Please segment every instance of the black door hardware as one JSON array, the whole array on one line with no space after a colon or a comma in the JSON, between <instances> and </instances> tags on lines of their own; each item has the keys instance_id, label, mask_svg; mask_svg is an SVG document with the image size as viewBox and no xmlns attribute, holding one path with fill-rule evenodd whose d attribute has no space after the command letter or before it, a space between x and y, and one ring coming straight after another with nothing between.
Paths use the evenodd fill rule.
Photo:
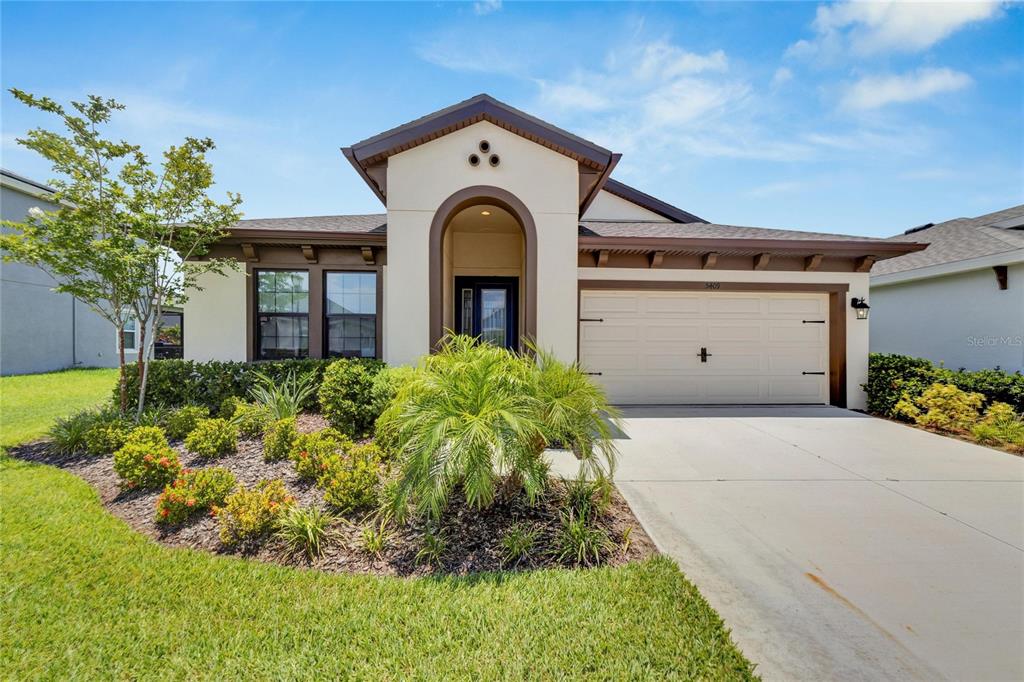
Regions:
<instances>
[{"instance_id":1,"label":"black door hardware","mask_svg":"<svg viewBox=\"0 0 1024 682\"><path fill-rule=\"evenodd\" d=\"M801 375L825 375L825 371L821 371L809 372L805 371L801 373L803 374Z\"/></svg>"},{"instance_id":2,"label":"black door hardware","mask_svg":"<svg viewBox=\"0 0 1024 682\"><path fill-rule=\"evenodd\" d=\"M602 372L585 372L584 374L586 375L595 376L602 376Z\"/></svg>"},{"instance_id":3,"label":"black door hardware","mask_svg":"<svg viewBox=\"0 0 1024 682\"><path fill-rule=\"evenodd\" d=\"M701 359L701 363L706 363L708 357L712 356L712 354L708 353L706 347L701 347L700 353L698 355Z\"/></svg>"},{"instance_id":4,"label":"black door hardware","mask_svg":"<svg viewBox=\"0 0 1024 682\"><path fill-rule=\"evenodd\" d=\"M803 325L804 324L824 324L826 320L802 320Z\"/></svg>"},{"instance_id":5,"label":"black door hardware","mask_svg":"<svg viewBox=\"0 0 1024 682\"><path fill-rule=\"evenodd\" d=\"M604 322L603 318L579 318L579 322Z\"/></svg>"}]
</instances>

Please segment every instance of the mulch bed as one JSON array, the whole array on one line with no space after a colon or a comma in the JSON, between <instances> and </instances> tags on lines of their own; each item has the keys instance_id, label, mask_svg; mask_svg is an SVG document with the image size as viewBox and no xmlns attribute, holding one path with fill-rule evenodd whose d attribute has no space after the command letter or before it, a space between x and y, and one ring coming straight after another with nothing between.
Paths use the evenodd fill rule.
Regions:
<instances>
[{"instance_id":1,"label":"mulch bed","mask_svg":"<svg viewBox=\"0 0 1024 682\"><path fill-rule=\"evenodd\" d=\"M538 504L529 507L521 495L483 510L471 509L455 495L439 528L446 541L445 553L436 567L417 563L416 554L420 550L425 526L413 522L407 525L391 524L391 535L384 552L378 558L361 549L361 527L378 524L365 515L349 515L334 526L334 538L321 558L311 560L291 554L279 540L268 536L255 545L230 549L220 543L216 520L208 514L198 515L184 524L169 527L155 522L156 501L161 491L122 491L110 456L58 456L50 453L46 442L37 442L9 450L13 457L60 467L82 478L94 488L107 509L137 531L165 545L247 557L292 566L305 566L328 572L403 576L447 574L461 575L502 570L530 570L560 565L542 550L551 547L559 525L560 495L556 484ZM213 459L199 457L186 451L180 442L171 443L185 468L224 466L232 471L241 485L250 488L262 479L281 479L298 504L323 506L323 492L313 484L299 479L290 461L264 462L261 440L240 440L237 452ZM608 566L643 560L658 552L617 489L607 514L599 521L619 547L605 562ZM501 566L499 541L507 527L517 522L529 523L539 529L536 556L518 566ZM314 431L328 426L320 415L302 415L299 420L299 431Z\"/></svg>"}]
</instances>

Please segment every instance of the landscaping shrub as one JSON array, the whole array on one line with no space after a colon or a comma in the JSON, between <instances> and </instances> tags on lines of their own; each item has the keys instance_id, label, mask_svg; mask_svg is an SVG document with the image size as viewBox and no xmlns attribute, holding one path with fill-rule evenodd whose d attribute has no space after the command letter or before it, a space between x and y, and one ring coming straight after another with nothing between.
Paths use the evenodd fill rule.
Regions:
<instances>
[{"instance_id":1,"label":"landscaping shrub","mask_svg":"<svg viewBox=\"0 0 1024 682\"><path fill-rule=\"evenodd\" d=\"M181 467L177 454L166 444L150 438L140 438L124 445L114 453L113 467L125 487L131 489L139 488L144 489L158 488L170 484L179 474Z\"/></svg>"},{"instance_id":2,"label":"landscaping shrub","mask_svg":"<svg viewBox=\"0 0 1024 682\"><path fill-rule=\"evenodd\" d=\"M332 360L310 358L253 362L216 361L200 362L190 360L168 359L153 360L148 364L147 403L176 407L191 404L203 405L212 411L218 410L224 400L231 396L246 398L256 382L255 376L257 372L276 382L284 380L290 372L299 375L312 372L314 385L319 386L324 370ZM129 408L134 409L138 393L137 372L134 365L129 365L127 373ZM303 406L302 410L311 410L316 408L316 395L310 395Z\"/></svg>"},{"instance_id":3,"label":"landscaping shrub","mask_svg":"<svg viewBox=\"0 0 1024 682\"><path fill-rule=\"evenodd\" d=\"M602 394L577 367L564 365L549 355L520 355L461 335L447 339L438 353L425 357L379 420L380 430L394 440L400 473L391 505L399 520L411 507L435 520L440 516L457 484L470 507L483 508L493 504L500 483L505 491L523 492L532 504L548 485L549 467L542 454L554 433L572 446L586 472L595 475L613 469L615 451L601 416L610 412Z\"/></svg>"},{"instance_id":4,"label":"landscaping shrub","mask_svg":"<svg viewBox=\"0 0 1024 682\"><path fill-rule=\"evenodd\" d=\"M88 436L90 431L99 424L109 421L110 417L106 413L96 410L86 410L71 416L57 419L48 432L48 436L51 442L50 449L57 454L66 455L87 451Z\"/></svg>"},{"instance_id":5,"label":"landscaping shrub","mask_svg":"<svg viewBox=\"0 0 1024 682\"><path fill-rule=\"evenodd\" d=\"M254 372L255 384L250 390L250 395L255 402L265 407L274 420L297 416L303 408L315 395L317 388L315 373L311 372L299 375L293 371L287 373L283 379L276 380L260 372Z\"/></svg>"},{"instance_id":6,"label":"landscaping shrub","mask_svg":"<svg viewBox=\"0 0 1024 682\"><path fill-rule=\"evenodd\" d=\"M905 397L912 401L918 397L932 384L941 383L955 385L963 391L983 394L986 403L1006 402L1018 413L1024 413L1024 376L1019 372L1011 373L996 369L974 371L954 370L935 365L928 360L901 355L872 353L869 357L868 381L863 386L867 394L867 407L869 412L888 417L901 417L894 410L897 403Z\"/></svg>"},{"instance_id":7,"label":"landscaping shrub","mask_svg":"<svg viewBox=\"0 0 1024 682\"><path fill-rule=\"evenodd\" d=\"M378 492L381 470L379 449L372 444L351 446L345 455L333 455L321 460L321 472L316 484L324 490L324 499L327 504L341 513L373 507L378 504Z\"/></svg>"},{"instance_id":8,"label":"landscaping shrub","mask_svg":"<svg viewBox=\"0 0 1024 682\"><path fill-rule=\"evenodd\" d=\"M319 507L312 506L304 508L293 507L286 510L276 521L276 536L282 540L294 554L303 554L310 559L321 556L324 548L331 535L331 525L336 521L336 517Z\"/></svg>"},{"instance_id":9,"label":"landscaping shrub","mask_svg":"<svg viewBox=\"0 0 1024 682\"><path fill-rule=\"evenodd\" d=\"M268 462L277 461L287 458L298 436L295 416L274 421L267 429L263 439L263 452L264 460Z\"/></svg>"},{"instance_id":10,"label":"landscaping shrub","mask_svg":"<svg viewBox=\"0 0 1024 682\"><path fill-rule=\"evenodd\" d=\"M581 566L587 566L599 564L609 554L614 550L615 546L608 534L605 530L593 524L588 516L570 511L560 513L561 525L556 535L554 554L558 561Z\"/></svg>"},{"instance_id":11,"label":"landscaping shrub","mask_svg":"<svg viewBox=\"0 0 1024 682\"><path fill-rule=\"evenodd\" d=\"M983 395L976 393L967 393L953 385L934 383L919 396L915 398L906 397L898 402L894 408L895 413L912 420L920 426L961 433L969 431L978 420L979 411L983 402Z\"/></svg>"},{"instance_id":12,"label":"landscaping shrub","mask_svg":"<svg viewBox=\"0 0 1024 682\"><path fill-rule=\"evenodd\" d=\"M192 432L201 420L209 417L209 410L202 406L190 405L179 408L171 413L167 419L166 430L167 434L171 439L178 440L184 439L188 434Z\"/></svg>"},{"instance_id":13,"label":"landscaping shrub","mask_svg":"<svg viewBox=\"0 0 1024 682\"><path fill-rule=\"evenodd\" d=\"M989 406L983 419L972 427L971 431L973 436L977 441L987 445L1006 446L1019 451L1024 450L1024 417L1015 413L1007 403L996 402Z\"/></svg>"},{"instance_id":14,"label":"landscaping shrub","mask_svg":"<svg viewBox=\"0 0 1024 682\"><path fill-rule=\"evenodd\" d=\"M168 442L167 437L162 428L155 426L138 426L130 431L125 440L125 445L150 445L156 447L168 447Z\"/></svg>"},{"instance_id":15,"label":"landscaping shrub","mask_svg":"<svg viewBox=\"0 0 1024 682\"><path fill-rule=\"evenodd\" d=\"M183 471L171 484L167 486L157 500L156 511L156 519L158 523L175 524L182 523L194 514L211 509L215 505L223 504L226 498L236 486L236 478L230 470L222 467L200 469Z\"/></svg>"},{"instance_id":16,"label":"landscaping shrub","mask_svg":"<svg viewBox=\"0 0 1024 682\"><path fill-rule=\"evenodd\" d=\"M319 389L319 400L322 412L334 428L351 437L357 438L368 434L379 414L373 399L374 376L381 370L383 364L378 361L341 359L331 363L324 372L322 382Z\"/></svg>"},{"instance_id":17,"label":"landscaping shrub","mask_svg":"<svg viewBox=\"0 0 1024 682\"><path fill-rule=\"evenodd\" d=\"M539 530L524 523L515 523L507 529L500 539L501 553L501 563L505 566L514 566L527 559L532 552L539 536Z\"/></svg>"},{"instance_id":18,"label":"landscaping shrub","mask_svg":"<svg viewBox=\"0 0 1024 682\"><path fill-rule=\"evenodd\" d=\"M266 534L272 530L278 518L294 504L294 498L286 490L282 480L261 480L254 489L241 488L227 497L223 506L215 506L213 509L219 525L219 535L222 542L228 546L251 542Z\"/></svg>"},{"instance_id":19,"label":"landscaping shrub","mask_svg":"<svg viewBox=\"0 0 1024 682\"><path fill-rule=\"evenodd\" d=\"M88 453L94 455L108 454L117 450L123 446L131 429L131 423L115 416L106 415L96 421L93 425L85 434L85 446Z\"/></svg>"},{"instance_id":20,"label":"landscaping shrub","mask_svg":"<svg viewBox=\"0 0 1024 682\"><path fill-rule=\"evenodd\" d=\"M220 403L217 416L221 418L229 420L233 418L239 406L244 405L246 401L237 396L229 396Z\"/></svg>"},{"instance_id":21,"label":"landscaping shrub","mask_svg":"<svg viewBox=\"0 0 1024 682\"><path fill-rule=\"evenodd\" d=\"M137 426L149 426L165 428L172 413L172 409L164 406L156 405L156 406L147 406L135 422Z\"/></svg>"},{"instance_id":22,"label":"landscaping shrub","mask_svg":"<svg viewBox=\"0 0 1024 682\"><path fill-rule=\"evenodd\" d=\"M315 481L326 467L324 462L327 458L335 456L351 445L351 440L333 428L327 428L316 432L299 435L294 441L288 456L293 463L300 478L309 481Z\"/></svg>"},{"instance_id":23,"label":"landscaping shrub","mask_svg":"<svg viewBox=\"0 0 1024 682\"><path fill-rule=\"evenodd\" d=\"M235 411L230 419L231 423L237 428L240 435L246 438L260 438L273 420L272 413L266 406L252 403L241 402L236 405Z\"/></svg>"},{"instance_id":24,"label":"landscaping shrub","mask_svg":"<svg viewBox=\"0 0 1024 682\"><path fill-rule=\"evenodd\" d=\"M367 525L362 528L360 534L362 548L366 553L379 558L386 549L393 533L389 530L389 519L384 515L375 525Z\"/></svg>"},{"instance_id":25,"label":"landscaping shrub","mask_svg":"<svg viewBox=\"0 0 1024 682\"><path fill-rule=\"evenodd\" d=\"M238 429L234 424L223 419L218 418L200 420L196 427L185 439L185 447L191 452L204 457L214 457L232 452L237 449Z\"/></svg>"},{"instance_id":26,"label":"landscaping shrub","mask_svg":"<svg viewBox=\"0 0 1024 682\"><path fill-rule=\"evenodd\" d=\"M564 508L578 516L590 518L595 518L605 515L611 503L613 486L609 478L600 476L593 480L588 480L581 475L573 479L561 479L564 491Z\"/></svg>"}]
</instances>

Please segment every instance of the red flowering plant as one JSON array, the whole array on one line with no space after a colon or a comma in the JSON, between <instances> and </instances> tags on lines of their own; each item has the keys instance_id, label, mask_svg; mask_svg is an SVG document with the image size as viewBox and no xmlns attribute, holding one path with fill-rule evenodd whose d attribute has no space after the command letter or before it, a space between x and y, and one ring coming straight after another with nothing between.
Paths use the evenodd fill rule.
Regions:
<instances>
[{"instance_id":1,"label":"red flowering plant","mask_svg":"<svg viewBox=\"0 0 1024 682\"><path fill-rule=\"evenodd\" d=\"M254 541L270 532L279 516L295 505L295 498L286 490L283 480L261 480L254 489L240 488L226 498L224 506L215 506L212 511L218 520L220 539L227 546Z\"/></svg>"},{"instance_id":2,"label":"red flowering plant","mask_svg":"<svg viewBox=\"0 0 1024 682\"><path fill-rule=\"evenodd\" d=\"M294 463L296 471L301 479L309 481L315 481L320 477L326 468L325 463L332 458L347 450L352 444L351 440L333 428L326 428L316 432L298 435L294 440L289 453L289 458Z\"/></svg>"},{"instance_id":3,"label":"red flowering plant","mask_svg":"<svg viewBox=\"0 0 1024 682\"><path fill-rule=\"evenodd\" d=\"M179 474L181 466L176 452L168 446L166 438L161 430L155 427L140 427L132 431L124 445L114 453L114 469L120 478L124 487L130 489L145 489L158 488L172 482Z\"/></svg>"},{"instance_id":4,"label":"red flowering plant","mask_svg":"<svg viewBox=\"0 0 1024 682\"><path fill-rule=\"evenodd\" d=\"M158 523L173 524L182 523L195 514L222 504L236 486L236 478L231 471L223 467L212 467L195 470L186 469L170 484L165 487L156 504L156 519Z\"/></svg>"}]
</instances>

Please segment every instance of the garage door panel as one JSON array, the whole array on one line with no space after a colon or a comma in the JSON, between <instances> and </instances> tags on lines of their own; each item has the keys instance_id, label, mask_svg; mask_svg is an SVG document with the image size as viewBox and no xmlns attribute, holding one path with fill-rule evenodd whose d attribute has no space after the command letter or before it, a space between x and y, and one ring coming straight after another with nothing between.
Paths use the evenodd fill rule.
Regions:
<instances>
[{"instance_id":1,"label":"garage door panel","mask_svg":"<svg viewBox=\"0 0 1024 682\"><path fill-rule=\"evenodd\" d=\"M738 296L727 294L718 294L706 299L707 303L707 312L712 315L719 314L734 314L755 315L760 313L761 307L761 302L757 296Z\"/></svg>"},{"instance_id":2,"label":"garage door panel","mask_svg":"<svg viewBox=\"0 0 1024 682\"><path fill-rule=\"evenodd\" d=\"M820 344L826 342L824 325L780 322L771 321L767 326L767 340L771 342L805 344Z\"/></svg>"},{"instance_id":3,"label":"garage door panel","mask_svg":"<svg viewBox=\"0 0 1024 682\"><path fill-rule=\"evenodd\" d=\"M691 297L677 296L651 296L645 300L644 310L648 313L663 314L661 313L674 314L697 314L701 312L701 300L695 296Z\"/></svg>"},{"instance_id":4,"label":"garage door panel","mask_svg":"<svg viewBox=\"0 0 1024 682\"><path fill-rule=\"evenodd\" d=\"M612 402L620 404L753 403L826 403L828 399L828 294L703 292L585 291L581 295L581 317L598 317L602 322L580 322L580 361L604 386ZM710 356L702 363L698 353L704 346ZM824 320L818 323L803 320Z\"/></svg>"}]
</instances>

